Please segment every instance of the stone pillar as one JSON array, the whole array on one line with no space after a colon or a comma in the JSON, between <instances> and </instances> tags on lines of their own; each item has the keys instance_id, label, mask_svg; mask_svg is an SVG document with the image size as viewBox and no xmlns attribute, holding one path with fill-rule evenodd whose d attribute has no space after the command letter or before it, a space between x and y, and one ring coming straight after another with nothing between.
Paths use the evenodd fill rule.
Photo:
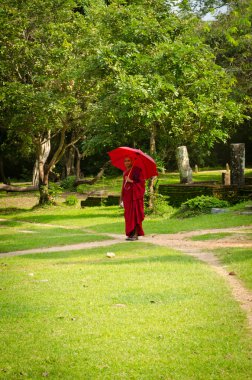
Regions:
<instances>
[{"instance_id":1,"label":"stone pillar","mask_svg":"<svg viewBox=\"0 0 252 380\"><path fill-rule=\"evenodd\" d=\"M222 172L222 184L226 186L230 186L230 171L225 171L227 172Z\"/></svg>"},{"instance_id":2,"label":"stone pillar","mask_svg":"<svg viewBox=\"0 0 252 380\"><path fill-rule=\"evenodd\" d=\"M188 154L186 146L181 146L177 148L176 154L176 158L179 171L180 175L180 183L191 183L192 181L192 170L190 166Z\"/></svg>"},{"instance_id":3,"label":"stone pillar","mask_svg":"<svg viewBox=\"0 0 252 380\"><path fill-rule=\"evenodd\" d=\"M241 186L245 184L244 170L245 168L245 144L243 143L232 144L230 145L231 151L231 184Z\"/></svg>"}]
</instances>

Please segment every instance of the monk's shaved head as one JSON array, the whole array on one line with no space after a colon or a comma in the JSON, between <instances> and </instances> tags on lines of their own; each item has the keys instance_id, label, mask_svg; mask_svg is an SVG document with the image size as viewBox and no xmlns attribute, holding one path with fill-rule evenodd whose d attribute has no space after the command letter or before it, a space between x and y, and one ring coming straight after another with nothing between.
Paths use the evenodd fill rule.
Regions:
<instances>
[{"instance_id":1,"label":"monk's shaved head","mask_svg":"<svg viewBox=\"0 0 252 380\"><path fill-rule=\"evenodd\" d=\"M124 162L126 169L127 169L131 168L133 163L133 159L131 157L127 156L124 158Z\"/></svg>"}]
</instances>

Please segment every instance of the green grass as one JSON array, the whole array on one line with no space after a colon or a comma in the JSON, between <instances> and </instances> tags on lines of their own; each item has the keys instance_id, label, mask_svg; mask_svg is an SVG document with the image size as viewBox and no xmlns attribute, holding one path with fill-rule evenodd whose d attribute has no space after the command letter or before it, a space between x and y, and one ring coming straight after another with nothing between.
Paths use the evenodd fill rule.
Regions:
<instances>
[{"instance_id":1,"label":"green grass","mask_svg":"<svg viewBox=\"0 0 252 380\"><path fill-rule=\"evenodd\" d=\"M41 379L48 375L49 379L72 379L76 380L91 379L130 379L215 380L250 380L252 368L250 340L246 327L245 315L233 299L225 281L203 263L171 250L140 243L136 243L72 252L60 252L5 258L0 261L0 308L0 338L1 344L0 367L0 378L4 380ZM116 253L115 259L105 258L107 250ZM121 303L125 307L116 307Z\"/></svg>"},{"instance_id":2,"label":"green grass","mask_svg":"<svg viewBox=\"0 0 252 380\"><path fill-rule=\"evenodd\" d=\"M122 184L122 175L117 177L104 177L99 181L92 186L92 190L107 190L108 192L117 194L120 193ZM203 169L197 173L193 173L193 181L197 182L198 181L214 181L221 182L222 171L226 170L224 168L217 170L205 170ZM159 174L159 184L175 184L180 182L179 172L170 172L165 174ZM81 192L85 192L90 191L90 185L81 185L79 189ZM245 176L252 176L252 169L245 169Z\"/></svg>"},{"instance_id":3,"label":"green grass","mask_svg":"<svg viewBox=\"0 0 252 380\"><path fill-rule=\"evenodd\" d=\"M105 240L109 239L109 237L96 234L90 234L80 229L74 229L60 228L48 226L40 226L12 221L5 222L0 222L0 252L8 252L18 250L47 247L70 244Z\"/></svg>"},{"instance_id":4,"label":"green grass","mask_svg":"<svg viewBox=\"0 0 252 380\"><path fill-rule=\"evenodd\" d=\"M252 248L224 248L226 249L221 249L214 251L219 258L223 264L227 266L229 271L234 271L236 274L244 283L252 291Z\"/></svg>"},{"instance_id":5,"label":"green grass","mask_svg":"<svg viewBox=\"0 0 252 380\"><path fill-rule=\"evenodd\" d=\"M249 380L252 369L252 355L246 323L246 317L232 297L226 282L205 264L172 250L138 242L88 250L47 253L4 258L0 262L0 379L7 380L52 378L57 379L111 379L234 380ZM32 210L3 210L0 223L0 245L6 251L105 239L101 232L124 233L123 211L117 207L71 208L62 206L39 208ZM244 205L236 205L228 214L203 215L183 220L147 217L144 226L146 233L173 233L208 228L228 227L251 224L251 216L237 214ZM247 283L251 277L251 255L250 258L235 260L249 264L241 270L233 269ZM30 222L49 223L56 226L37 226ZM116 253L115 259L105 258L108 251ZM94 235L87 232L84 228L94 230Z\"/></svg>"},{"instance_id":6,"label":"green grass","mask_svg":"<svg viewBox=\"0 0 252 380\"><path fill-rule=\"evenodd\" d=\"M25 222L30 222L49 223L57 225L81 227L90 228L97 233L124 233L124 225L123 210L116 206L91 207L82 209L78 208L72 208L61 206L55 206L47 208L39 208L32 211L21 210L5 212L3 216L9 220L21 220ZM144 223L144 227L146 234L157 233L175 233L183 231L189 231L213 228L233 227L243 225L251 225L251 215L240 215L238 212L241 207L245 207L243 203L242 205L237 205L228 212L224 214L209 214L180 220L173 218L151 217L146 217Z\"/></svg>"},{"instance_id":7,"label":"green grass","mask_svg":"<svg viewBox=\"0 0 252 380\"><path fill-rule=\"evenodd\" d=\"M28 210L36 205L38 202L39 195L38 192L26 193L8 193L0 192L0 209L15 208L25 209ZM98 191L105 190L111 194L120 194L121 190L122 182L122 175L115 177L104 177L96 183L91 186L89 185L81 185L78 190L80 194L83 192L90 192L90 190L94 190ZM224 169L212 170L214 169L205 168L208 170L202 169L196 174L193 174L193 181L221 181L221 174ZM159 184L174 184L179 183L179 172L169 172L168 173L159 175ZM245 176L252 176L252 169L245 169ZM63 196L57 198L57 202L62 203L65 199L64 193ZM15 183L15 185L19 185L19 183ZM25 183L25 185L29 185L29 183Z\"/></svg>"},{"instance_id":8,"label":"green grass","mask_svg":"<svg viewBox=\"0 0 252 380\"><path fill-rule=\"evenodd\" d=\"M229 237L233 235L232 233L224 232L221 232L217 233L212 233L200 235L194 236L190 238L190 240L197 241L215 240L221 239L227 237Z\"/></svg>"}]
</instances>

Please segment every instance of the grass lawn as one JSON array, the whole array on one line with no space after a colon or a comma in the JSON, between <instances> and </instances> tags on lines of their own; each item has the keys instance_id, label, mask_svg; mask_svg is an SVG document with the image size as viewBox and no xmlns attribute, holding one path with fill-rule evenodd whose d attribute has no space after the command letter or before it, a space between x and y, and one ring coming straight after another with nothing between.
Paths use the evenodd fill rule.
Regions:
<instances>
[{"instance_id":1,"label":"grass lawn","mask_svg":"<svg viewBox=\"0 0 252 380\"><path fill-rule=\"evenodd\" d=\"M107 248L98 248L80 251L30 255L17 257L2 258L0 266L0 338L1 344L0 367L0 378L4 380L33 379L67 379L71 380L96 379L117 379L228 380L250 380L252 371L252 355L250 338L246 326L245 315L233 299L226 283L204 263L171 250L140 243L132 244L121 244ZM116 254L115 259L108 259L104 256L108 250Z\"/></svg>"},{"instance_id":2,"label":"grass lawn","mask_svg":"<svg viewBox=\"0 0 252 380\"><path fill-rule=\"evenodd\" d=\"M25 222L52 223L50 224L69 226L78 228L82 227L86 228L90 228L98 234L107 233L124 233L124 227L123 210L116 206L91 207L82 209L78 207L74 208L70 208L65 206L55 206L51 207L36 209L32 211L22 210L10 211L2 211L2 217L12 221L21 220ZM146 234L157 233L175 233L183 231L199 230L211 228L217 228L232 227L251 224L251 215L243 215L236 213L240 206L236 205L234 208L230 208L230 212L219 214L214 214L202 215L195 217L179 220L174 218L150 217L145 218L144 227Z\"/></svg>"},{"instance_id":3,"label":"grass lawn","mask_svg":"<svg viewBox=\"0 0 252 380\"><path fill-rule=\"evenodd\" d=\"M100 241L109 239L109 237L96 234L87 233L80 229L65 229L48 226L39 226L26 223L12 221L2 222L0 220L0 252L8 252L18 250L47 247L85 242Z\"/></svg>"},{"instance_id":4,"label":"grass lawn","mask_svg":"<svg viewBox=\"0 0 252 380\"><path fill-rule=\"evenodd\" d=\"M92 184L92 189L99 190L106 190L113 193L120 193L122 184L122 178L120 174L118 177L112 177L114 178L107 177L103 177L100 181L93 185ZM193 181L197 182L198 181L214 181L221 182L222 173L225 169L224 168L217 170L202 170L197 173L193 173ZM159 174L159 184L175 184L180 182L179 173L177 172L169 172L165 174ZM90 191L90 185L82 185L79 187L79 191L82 192ZM245 176L252 176L252 169L245 169Z\"/></svg>"},{"instance_id":5,"label":"grass lawn","mask_svg":"<svg viewBox=\"0 0 252 380\"><path fill-rule=\"evenodd\" d=\"M197 241L215 240L221 239L227 237L229 237L233 235L233 233L224 232L220 232L218 233L212 233L200 235L191 237L190 240Z\"/></svg>"},{"instance_id":6,"label":"grass lawn","mask_svg":"<svg viewBox=\"0 0 252 380\"><path fill-rule=\"evenodd\" d=\"M252 289L252 248L226 248L224 249L220 249L215 251L215 253L219 258L223 264L227 266L230 271L234 271L237 275L251 291Z\"/></svg>"}]
</instances>

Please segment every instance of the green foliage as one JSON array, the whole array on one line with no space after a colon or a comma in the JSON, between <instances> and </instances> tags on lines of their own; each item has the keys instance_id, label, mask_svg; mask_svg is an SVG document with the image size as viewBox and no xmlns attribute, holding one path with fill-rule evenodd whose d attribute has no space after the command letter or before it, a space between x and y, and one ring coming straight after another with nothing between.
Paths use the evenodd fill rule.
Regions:
<instances>
[{"instance_id":1,"label":"green foliage","mask_svg":"<svg viewBox=\"0 0 252 380\"><path fill-rule=\"evenodd\" d=\"M81 27L81 19L71 10L75 3L71 0L64 0L56 4L49 0L44 1L39 0L35 3L30 0L23 2L15 0L3 0L1 12L1 48L0 55L1 59L0 74L3 81L3 89L1 99L1 107L5 112L2 123L16 132L21 138L26 140L50 129L59 130L63 128L63 123L67 114L73 116L78 110L79 106L75 95L73 82L75 70L72 60L76 51L76 41L73 42L73 36Z\"/></svg>"},{"instance_id":2,"label":"green foliage","mask_svg":"<svg viewBox=\"0 0 252 380\"><path fill-rule=\"evenodd\" d=\"M69 143L78 140L83 133L85 122L84 112L85 106L85 91L80 89L84 83L77 80L78 74L76 67L78 54L83 50L80 44L85 40L85 19L77 12L73 12L77 3L73 0L65 0L59 1L43 0L33 1L3 0L1 4L0 21L0 78L2 85L0 100L0 124L6 131L8 141L13 145L13 141L25 146L28 153L29 149L38 160L43 161L38 157L42 150L43 141L50 141L48 161L40 169L40 173L44 172L48 173L63 156L65 150ZM47 187L46 175L40 175L43 185ZM45 190L44 195L40 197L40 203L47 201Z\"/></svg>"},{"instance_id":3,"label":"green foliage","mask_svg":"<svg viewBox=\"0 0 252 380\"><path fill-rule=\"evenodd\" d=\"M174 211L173 207L169 205L168 200L169 197L156 193L154 193L153 198L153 208L149 209L149 203L150 193L148 189L147 189L145 193L144 201L145 207L145 214L147 215L160 216L164 216L171 215Z\"/></svg>"},{"instance_id":4,"label":"green foliage","mask_svg":"<svg viewBox=\"0 0 252 380\"><path fill-rule=\"evenodd\" d=\"M49 196L52 203L55 203L56 199L62 194L62 190L61 186L55 183L52 183L52 181L49 185L48 190Z\"/></svg>"},{"instance_id":5,"label":"green foliage","mask_svg":"<svg viewBox=\"0 0 252 380\"><path fill-rule=\"evenodd\" d=\"M70 206L74 206L79 202L78 198L74 195L71 195L67 196L67 197L65 201L66 205Z\"/></svg>"},{"instance_id":6,"label":"green foliage","mask_svg":"<svg viewBox=\"0 0 252 380\"><path fill-rule=\"evenodd\" d=\"M146 215L161 216L167 216L172 214L174 210L168 203L168 201L169 197L158 193L159 180L157 179L156 179L153 185L153 190L150 190L150 189L149 185L151 180L149 180L149 184L147 181L147 184L144 197L145 213Z\"/></svg>"},{"instance_id":7,"label":"green foliage","mask_svg":"<svg viewBox=\"0 0 252 380\"><path fill-rule=\"evenodd\" d=\"M71 191L75 191L76 189L75 183L76 179L76 176L69 176L67 177L61 181L61 186L64 190Z\"/></svg>"},{"instance_id":8,"label":"green foliage","mask_svg":"<svg viewBox=\"0 0 252 380\"><path fill-rule=\"evenodd\" d=\"M167 162L167 158L172 156L177 145L185 144L195 152L195 156L200 157L208 154L215 141L226 141L230 135L244 119L242 103L250 104L250 55L251 25L245 11L239 13L231 12L232 26L224 29L221 36L218 28L211 28L189 10L197 3L190 1L139 0L135 1L81 1L67 0L59 1L43 0L33 1L3 0L0 16L0 78L3 86L0 98L1 116L1 126L7 130L7 136L3 144L5 153L9 142L19 145L24 155L35 155L42 140L51 132L53 162L48 162L53 166L63 157L65 148L73 141L81 140L79 148L83 157L105 153L116 145L133 145L149 151L149 138L154 135L160 161ZM208 9L223 2L206 0L200 2L199 9ZM242 82L246 89L238 95L236 88L240 88L240 78L246 78ZM234 62L242 72L236 69L238 81L231 73ZM205 30L212 30L213 40L206 37ZM248 15L252 9L248 5ZM240 59L239 48L242 52Z\"/></svg>"},{"instance_id":9,"label":"green foliage","mask_svg":"<svg viewBox=\"0 0 252 380\"><path fill-rule=\"evenodd\" d=\"M130 144L145 145L153 132L156 136L159 150L166 152L179 144L197 145L202 153L206 147L210 148L216 140L227 140L231 126L238 124L242 119L240 107L230 96L235 81L227 75L223 69L215 63L215 57L210 47L206 45L198 32L202 25L200 20L189 13L185 15L173 12L168 2L133 2L119 8L113 0L109 6L95 11L95 29L100 36L99 54L92 57L92 65L96 67L96 74L98 78L96 94L96 103L91 106L90 123L93 135L88 144L92 142L93 147L108 145L113 147L115 139L120 144Z\"/></svg>"},{"instance_id":10,"label":"green foliage","mask_svg":"<svg viewBox=\"0 0 252 380\"><path fill-rule=\"evenodd\" d=\"M198 215L204 213L210 213L212 208L224 208L229 206L228 202L215 197L210 196L206 196L202 195L204 196L199 196L191 199L183 203L182 204L180 208L175 214L174 216L179 217L190 217L196 215Z\"/></svg>"},{"instance_id":11,"label":"green foliage","mask_svg":"<svg viewBox=\"0 0 252 380\"><path fill-rule=\"evenodd\" d=\"M230 204L226 201L221 200L215 197L205 196L199 196L201 197L196 197L185 202L182 204L185 206L190 210L194 210L205 211L209 210L214 207L228 207L229 205Z\"/></svg>"},{"instance_id":12,"label":"green foliage","mask_svg":"<svg viewBox=\"0 0 252 380\"><path fill-rule=\"evenodd\" d=\"M237 84L234 88L235 95L244 101L246 105L252 107L251 98L252 95L250 81L252 70L251 66L252 50L252 25L251 21L252 17L252 4L250 0L246 0L242 1L231 1L231 6L228 12L219 16L216 22L212 24L210 29L206 33L207 41L214 49L217 60L221 66L225 67L226 71L234 73L237 79Z\"/></svg>"}]
</instances>

